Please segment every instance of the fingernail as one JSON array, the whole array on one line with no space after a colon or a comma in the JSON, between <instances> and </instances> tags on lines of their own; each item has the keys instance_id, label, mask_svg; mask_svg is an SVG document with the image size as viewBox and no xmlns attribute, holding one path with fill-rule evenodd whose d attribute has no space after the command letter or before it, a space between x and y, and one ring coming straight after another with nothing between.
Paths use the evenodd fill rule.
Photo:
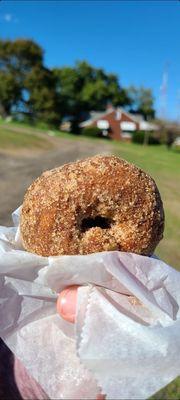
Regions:
<instances>
[{"instance_id":1,"label":"fingernail","mask_svg":"<svg viewBox=\"0 0 180 400\"><path fill-rule=\"evenodd\" d=\"M57 302L57 311L60 315L63 318L67 321L73 323L75 322L76 309L77 301L77 286L72 286L62 291L59 296Z\"/></svg>"}]
</instances>

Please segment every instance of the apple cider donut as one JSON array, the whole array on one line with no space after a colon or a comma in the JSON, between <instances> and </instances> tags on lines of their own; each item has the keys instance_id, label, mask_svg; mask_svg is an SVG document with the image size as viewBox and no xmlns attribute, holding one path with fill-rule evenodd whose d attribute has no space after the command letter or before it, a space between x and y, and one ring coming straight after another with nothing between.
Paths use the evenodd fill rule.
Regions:
<instances>
[{"instance_id":1,"label":"apple cider donut","mask_svg":"<svg viewBox=\"0 0 180 400\"><path fill-rule=\"evenodd\" d=\"M23 202L20 224L21 235L24 247L28 251L44 256L87 254L97 252L117 250L145 255L151 255L162 237L164 226L164 215L162 201L156 185L152 178L136 166L114 156L97 156L68 164L43 173L28 189Z\"/></svg>"}]
</instances>

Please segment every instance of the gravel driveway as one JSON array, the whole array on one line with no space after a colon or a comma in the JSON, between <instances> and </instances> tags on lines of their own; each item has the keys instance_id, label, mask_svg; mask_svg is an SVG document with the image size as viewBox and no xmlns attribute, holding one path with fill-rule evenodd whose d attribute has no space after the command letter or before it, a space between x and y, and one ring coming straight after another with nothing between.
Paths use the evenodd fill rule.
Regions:
<instances>
[{"instance_id":1,"label":"gravel driveway","mask_svg":"<svg viewBox=\"0 0 180 400\"><path fill-rule=\"evenodd\" d=\"M14 152L9 153L0 151L0 191L1 195L0 200L0 225L11 225L11 212L15 209L22 203L24 193L26 189L36 177L38 177L44 170L51 169L60 165L79 159L101 153L102 154L111 153L111 144L97 141L81 140L62 139L54 137L49 137L50 144L54 146L48 151L29 151L25 153L24 151Z\"/></svg>"}]
</instances>

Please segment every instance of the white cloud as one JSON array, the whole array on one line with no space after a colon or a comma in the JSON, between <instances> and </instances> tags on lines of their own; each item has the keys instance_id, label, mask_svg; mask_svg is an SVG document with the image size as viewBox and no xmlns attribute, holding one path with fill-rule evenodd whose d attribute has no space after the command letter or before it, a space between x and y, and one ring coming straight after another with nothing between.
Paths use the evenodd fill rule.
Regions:
<instances>
[{"instance_id":1,"label":"white cloud","mask_svg":"<svg viewBox=\"0 0 180 400\"><path fill-rule=\"evenodd\" d=\"M0 15L0 20L5 22L8 23L17 23L19 22L18 18L13 15L14 14L7 13L2 15Z\"/></svg>"},{"instance_id":2,"label":"white cloud","mask_svg":"<svg viewBox=\"0 0 180 400\"><path fill-rule=\"evenodd\" d=\"M12 14L7 14L9 13L5 14L4 15L3 17L4 21L9 22L10 22L14 19L13 18Z\"/></svg>"}]
</instances>

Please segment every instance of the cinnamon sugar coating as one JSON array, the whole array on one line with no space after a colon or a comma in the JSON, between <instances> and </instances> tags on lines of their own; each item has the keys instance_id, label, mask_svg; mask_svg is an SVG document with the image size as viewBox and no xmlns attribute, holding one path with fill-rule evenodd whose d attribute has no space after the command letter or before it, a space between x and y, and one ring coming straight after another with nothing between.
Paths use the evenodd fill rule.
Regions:
<instances>
[{"instance_id":1,"label":"cinnamon sugar coating","mask_svg":"<svg viewBox=\"0 0 180 400\"><path fill-rule=\"evenodd\" d=\"M162 201L156 185L152 178L136 166L114 156L97 156L65 165L43 173L38 179L34 181L27 191L24 200L21 215L20 227L23 244L26 250L44 256L87 254L96 252L116 250L146 255L151 255L162 238L164 226L164 215Z\"/></svg>"}]
</instances>

